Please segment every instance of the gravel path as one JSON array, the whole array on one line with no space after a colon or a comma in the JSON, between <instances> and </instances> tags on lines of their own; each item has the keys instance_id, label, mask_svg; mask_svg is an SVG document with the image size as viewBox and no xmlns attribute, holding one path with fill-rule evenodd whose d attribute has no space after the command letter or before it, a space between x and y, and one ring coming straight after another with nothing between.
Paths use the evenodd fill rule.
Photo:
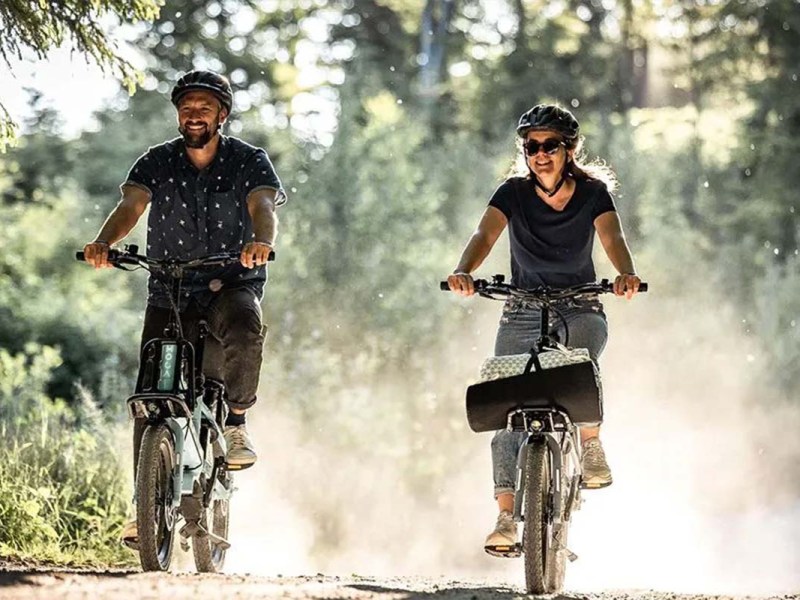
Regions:
<instances>
[{"instance_id":1,"label":"gravel path","mask_svg":"<svg viewBox=\"0 0 800 600\"><path fill-rule=\"evenodd\" d=\"M117 600L184 600L204 598L239 600L274 598L297 600L323 599L328 600L408 600L412 599L435 600L508 600L525 597L521 590L482 582L470 582L414 577L374 578L354 575L346 577L319 575L294 577L266 577L243 575L156 574L125 571L90 571L13 565L0 562L0 600L73 600L113 598ZM549 597L555 600L743 600L748 597L673 594L653 591L620 591L596 593L566 593ZM790 600L799 596L784 595L769 597L774 600Z\"/></svg>"}]
</instances>

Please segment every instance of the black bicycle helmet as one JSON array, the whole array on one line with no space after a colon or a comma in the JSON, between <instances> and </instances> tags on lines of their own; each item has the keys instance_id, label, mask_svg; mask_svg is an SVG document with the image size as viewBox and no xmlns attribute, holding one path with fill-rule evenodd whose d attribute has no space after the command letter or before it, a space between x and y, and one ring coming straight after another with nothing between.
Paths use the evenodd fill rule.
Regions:
<instances>
[{"instance_id":1,"label":"black bicycle helmet","mask_svg":"<svg viewBox=\"0 0 800 600\"><path fill-rule=\"evenodd\" d=\"M177 107L181 98L186 94L192 91L208 91L213 93L227 110L229 114L232 109L233 95L231 86L227 78L214 72L202 70L195 70L187 73L178 80L171 93L171 101Z\"/></svg>"},{"instance_id":2,"label":"black bicycle helmet","mask_svg":"<svg viewBox=\"0 0 800 600\"><path fill-rule=\"evenodd\" d=\"M529 131L536 130L554 130L563 136L565 142L569 144L577 141L579 134L579 124L570 111L555 105L539 104L530 109L520 117L516 131L520 137L524 138Z\"/></svg>"}]
</instances>

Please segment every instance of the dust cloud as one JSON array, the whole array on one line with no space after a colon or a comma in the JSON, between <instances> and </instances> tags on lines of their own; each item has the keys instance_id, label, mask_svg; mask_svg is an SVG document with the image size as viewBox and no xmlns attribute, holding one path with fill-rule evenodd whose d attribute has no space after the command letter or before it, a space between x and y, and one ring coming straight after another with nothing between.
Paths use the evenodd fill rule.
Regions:
<instances>
[{"instance_id":1,"label":"dust cloud","mask_svg":"<svg viewBox=\"0 0 800 600\"><path fill-rule=\"evenodd\" d=\"M610 341L602 358L606 415L603 438L616 483L611 488L584 493L585 505L574 516L569 546L580 558L568 567L566 589L581 591L642 588L686 592L767 594L800 590L800 490L797 481L800 462L800 408L774 391L754 338L745 335L732 310L724 305L662 298L651 293L629 302L611 297L605 301L611 329ZM416 432L424 439L419 461L434 453L445 456L449 467L434 484L435 494L419 494L392 459L345 450L327 440L324 431L310 432L290 413L265 403L248 418L261 458L257 467L236 476L239 489L234 500L228 571L267 575L284 574L438 575L523 585L523 562L485 556L481 543L495 522L488 434L476 435L465 426L458 436L439 436L434 427ZM475 347L461 348L455 344L430 360L439 362L454 391L440 395L453 421L464 423L463 389L491 348L500 306L474 300ZM375 435L370 423L364 422L363 436ZM404 401L403 388L398 386L395 402Z\"/></svg>"}]
</instances>

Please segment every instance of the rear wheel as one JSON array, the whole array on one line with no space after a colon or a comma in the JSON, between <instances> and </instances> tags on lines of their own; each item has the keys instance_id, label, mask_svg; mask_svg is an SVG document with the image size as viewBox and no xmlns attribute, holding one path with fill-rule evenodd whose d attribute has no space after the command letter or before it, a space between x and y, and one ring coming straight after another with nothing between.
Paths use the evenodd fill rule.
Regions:
<instances>
[{"instance_id":1,"label":"rear wheel","mask_svg":"<svg viewBox=\"0 0 800 600\"><path fill-rule=\"evenodd\" d=\"M223 570L227 550L212 541L210 537L205 535L195 535L192 540L192 545L196 568L199 572L218 573ZM230 506L230 499L216 499L211 501L209 508L205 511L205 515L201 524L209 531L227 541L229 528Z\"/></svg>"},{"instance_id":2,"label":"rear wheel","mask_svg":"<svg viewBox=\"0 0 800 600\"><path fill-rule=\"evenodd\" d=\"M143 571L165 571L169 569L174 545L176 511L172 504L173 494L172 477L175 461L174 445L170 431L165 424L149 425L143 434L139 455L136 486L136 496L138 540L140 560Z\"/></svg>"},{"instance_id":3,"label":"rear wheel","mask_svg":"<svg viewBox=\"0 0 800 600\"><path fill-rule=\"evenodd\" d=\"M524 468L524 527L522 539L527 592L533 594L541 594L548 592L545 578L547 553L546 532L546 505L549 489L546 441L538 440L529 445Z\"/></svg>"}]
</instances>

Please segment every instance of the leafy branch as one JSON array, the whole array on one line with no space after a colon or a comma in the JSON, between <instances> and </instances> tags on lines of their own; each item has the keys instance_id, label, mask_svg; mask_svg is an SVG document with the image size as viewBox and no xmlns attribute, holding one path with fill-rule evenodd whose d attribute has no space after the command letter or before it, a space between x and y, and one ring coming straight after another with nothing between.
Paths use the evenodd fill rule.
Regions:
<instances>
[{"instance_id":1,"label":"leafy branch","mask_svg":"<svg viewBox=\"0 0 800 600\"><path fill-rule=\"evenodd\" d=\"M22 59L24 49L32 50L38 59L45 59L49 51L60 46L69 39L77 50L93 60L105 72L110 71L122 81L131 94L142 76L130 62L119 55L116 45L110 40L100 24L101 17L106 14L114 14L123 22L151 21L158 17L163 0L4 0L0 5L0 30L4 31L0 39L0 58L11 68L12 59ZM0 152L16 139L17 126L0 102Z\"/></svg>"}]
</instances>

